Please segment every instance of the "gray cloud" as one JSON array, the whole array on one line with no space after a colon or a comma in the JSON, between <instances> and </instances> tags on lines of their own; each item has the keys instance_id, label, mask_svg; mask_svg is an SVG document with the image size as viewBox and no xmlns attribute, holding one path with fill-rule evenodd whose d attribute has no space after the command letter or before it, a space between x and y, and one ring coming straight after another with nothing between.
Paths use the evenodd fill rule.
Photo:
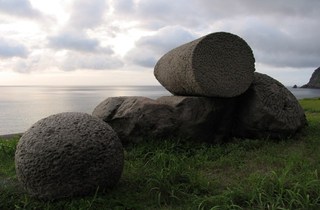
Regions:
<instances>
[{"instance_id":1,"label":"gray cloud","mask_svg":"<svg viewBox=\"0 0 320 210\"><path fill-rule=\"evenodd\" d=\"M319 59L320 55L320 43L316 41L320 30L312 26L315 25L307 21L299 23L304 26L299 29L306 27L305 30L295 31L288 27L278 27L272 23L267 23L256 18L254 21L250 21L245 24L243 24L239 32L247 41L253 49L257 62L263 63L278 67L294 67L298 68L307 67L314 67L320 65Z\"/></svg>"},{"instance_id":2,"label":"gray cloud","mask_svg":"<svg viewBox=\"0 0 320 210\"><path fill-rule=\"evenodd\" d=\"M15 57L19 57L24 58L28 56L29 52L27 48L23 45L19 43L16 42L3 39L0 38L0 57L6 58Z\"/></svg>"},{"instance_id":3,"label":"gray cloud","mask_svg":"<svg viewBox=\"0 0 320 210\"><path fill-rule=\"evenodd\" d=\"M65 55L61 56L57 55L52 51L48 49L47 51L42 54L35 54L31 55L26 59L17 59L11 68L16 72L21 73L28 73L38 71L38 72L43 71L49 68L58 68L64 71L73 71L81 69L104 70L113 70L121 68L125 64L116 56L109 55L105 54L101 54L87 53L75 51L67 51Z\"/></svg>"},{"instance_id":4,"label":"gray cloud","mask_svg":"<svg viewBox=\"0 0 320 210\"><path fill-rule=\"evenodd\" d=\"M106 0L94 0L90 1L84 0L75 0L72 5L71 9L71 13L70 17L65 26L61 29L59 33L55 35L47 37L48 42L48 46L53 49L74 51L73 56L75 58L80 56L74 56L75 52L83 52L90 53L98 55L89 55L89 57L99 56L98 54L110 55L114 53L110 47L105 47L101 46L99 39L93 38L88 37L88 29L93 29L101 24L104 20L104 16L106 9ZM93 66L94 69L104 68L105 64L99 61L100 64L93 65L89 65L87 60L87 63L83 62L80 66ZM74 69L79 65L75 65L74 66L75 62L71 62L70 67L66 67L66 69ZM67 64L62 66L68 66Z\"/></svg>"},{"instance_id":5,"label":"gray cloud","mask_svg":"<svg viewBox=\"0 0 320 210\"><path fill-rule=\"evenodd\" d=\"M39 33L39 37L47 37L47 53L49 50L52 54L44 54L49 57L55 55L55 51L67 50L67 56L63 62L50 63L49 65L56 65L65 70L73 70L81 68L106 69L120 68L125 61L129 69L133 65L151 68L162 55L171 49L196 38L217 31L226 31L237 34L246 40L254 51L257 63L278 69L284 67L300 69L319 67L320 44L318 40L320 15L318 11L320 0L310 0L306 1L296 0L263 1L249 0L236 1L232 0L176 0L172 1L164 0L94 0L90 1L84 0L74 0L70 7L66 7L70 16L68 21L61 26L62 21L52 27L47 24L48 28L42 28L43 35ZM28 0L0 0L0 13L21 17L32 18L32 21L37 21L43 17L39 11L33 8ZM104 46L107 42L120 34L121 37L128 34L130 40L142 31L155 32L153 36L143 36L135 43L135 47L124 56L122 63L109 46ZM0 56L6 58L16 56L24 58L28 55L28 49L21 44L0 39ZM45 44L32 43L31 38L27 43L33 56L37 52L42 55L43 49L38 49ZM6 31L7 36L28 38L27 34L23 36ZM38 61L34 60L32 65L27 64L28 69L32 70ZM32 62L28 59L20 59L26 62ZM11 18L4 19L10 23ZM46 34L53 32L49 30L55 30L54 34ZM112 46L118 43L108 43ZM46 64L47 60L43 59Z\"/></svg>"},{"instance_id":6,"label":"gray cloud","mask_svg":"<svg viewBox=\"0 0 320 210\"><path fill-rule=\"evenodd\" d=\"M0 12L10 15L22 17L33 18L41 17L42 15L38 10L34 9L28 0L0 0Z\"/></svg>"},{"instance_id":7,"label":"gray cloud","mask_svg":"<svg viewBox=\"0 0 320 210\"><path fill-rule=\"evenodd\" d=\"M155 35L149 36L145 36L140 39L136 42L136 45L140 47L145 47L150 49L156 52L163 53L169 50L174 47L176 47L195 38L195 35L183 28L178 26L168 26L170 27L165 27L159 30Z\"/></svg>"},{"instance_id":8,"label":"gray cloud","mask_svg":"<svg viewBox=\"0 0 320 210\"><path fill-rule=\"evenodd\" d=\"M48 37L49 45L51 47L57 49L65 49L78 51L89 52L93 52L111 54L113 53L112 49L105 47L101 47L99 41L96 39L89 38L85 33L74 31L71 31L67 32L62 32L59 34L55 36Z\"/></svg>"},{"instance_id":9,"label":"gray cloud","mask_svg":"<svg viewBox=\"0 0 320 210\"><path fill-rule=\"evenodd\" d=\"M135 9L135 4L133 0L117 0L113 2L113 6L116 14L120 14L127 15L136 11L134 11Z\"/></svg>"},{"instance_id":10,"label":"gray cloud","mask_svg":"<svg viewBox=\"0 0 320 210\"><path fill-rule=\"evenodd\" d=\"M237 34L245 39L250 45L254 51L257 62L266 64L277 67L292 67L296 68L307 67L315 67L320 65L318 59L320 56L320 43L317 38L320 31L319 24L320 14L317 9L320 8L320 1L316 0L311 0L307 2L298 0L261 1L251 0L236 1L232 0L201 0L197 1L185 0L170 1L156 0L152 1L144 0L137 1L129 0L119 0L115 5L115 14L128 20L136 20L140 21L140 27L150 30L158 30L165 27L177 25L186 28L191 31L204 35L208 33L219 31L226 31ZM128 55L129 60L134 61L140 65L151 67L162 50L154 48L164 48L168 49L172 42L178 41L179 37L170 37L170 39L162 39L160 37L145 37L136 43L136 48L131 51Z\"/></svg>"},{"instance_id":11,"label":"gray cloud","mask_svg":"<svg viewBox=\"0 0 320 210\"><path fill-rule=\"evenodd\" d=\"M310 0L307 2L299 0L290 0L268 1L244 0L240 1L226 0L222 1L218 0L199 0L197 4L198 8L200 8L202 12L205 12L205 16L210 17L215 19L224 18L229 18L243 16L269 16L266 18L274 18L276 19L280 17L286 18L287 17L295 17L299 16L304 17L319 17L319 13L317 8L319 8L320 4L319 0Z\"/></svg>"},{"instance_id":12,"label":"gray cloud","mask_svg":"<svg viewBox=\"0 0 320 210\"><path fill-rule=\"evenodd\" d=\"M114 70L119 68L123 66L123 63L119 58L110 56L103 55L87 54L75 52L69 52L65 58L59 65L60 68L65 71L71 71L79 69L85 69L106 70Z\"/></svg>"},{"instance_id":13,"label":"gray cloud","mask_svg":"<svg viewBox=\"0 0 320 210\"><path fill-rule=\"evenodd\" d=\"M137 65L145 67L153 67L157 61L163 54L172 49L184 43L195 39L195 35L183 28L178 26L168 26L170 27L165 27L159 30L155 35L142 37L136 42L136 46L132 50L128 52L125 58L129 61Z\"/></svg>"},{"instance_id":14,"label":"gray cloud","mask_svg":"<svg viewBox=\"0 0 320 210\"><path fill-rule=\"evenodd\" d=\"M56 61L53 53L48 50L42 50L42 53L33 53L28 56L28 58L24 59L15 59L15 61L11 67L15 72L22 73L38 72L43 71L49 68L56 66Z\"/></svg>"},{"instance_id":15,"label":"gray cloud","mask_svg":"<svg viewBox=\"0 0 320 210\"><path fill-rule=\"evenodd\" d=\"M129 0L117 0L114 6L115 12L114 10L115 15L120 15L122 18L130 20L141 20L140 23L142 27L156 30L164 27L170 25L179 25L187 27L194 27L199 25L199 18L201 15L195 7L195 1L187 0L177 0L168 2L163 0L152 0L154 1L144 0L137 1Z\"/></svg>"},{"instance_id":16,"label":"gray cloud","mask_svg":"<svg viewBox=\"0 0 320 210\"><path fill-rule=\"evenodd\" d=\"M72 10L68 25L68 27L73 28L80 29L78 30L84 29L93 28L97 26L103 22L107 7L106 0L78 0L74 1Z\"/></svg>"}]
</instances>

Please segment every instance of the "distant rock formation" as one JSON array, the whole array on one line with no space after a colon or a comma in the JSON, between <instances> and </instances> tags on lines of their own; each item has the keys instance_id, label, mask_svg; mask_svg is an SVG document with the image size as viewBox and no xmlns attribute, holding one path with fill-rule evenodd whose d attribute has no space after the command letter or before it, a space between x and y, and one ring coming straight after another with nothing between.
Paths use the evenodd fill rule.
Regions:
<instances>
[{"instance_id":1,"label":"distant rock formation","mask_svg":"<svg viewBox=\"0 0 320 210\"><path fill-rule=\"evenodd\" d=\"M320 67L316 69L313 73L308 83L300 87L303 88L320 88Z\"/></svg>"}]
</instances>

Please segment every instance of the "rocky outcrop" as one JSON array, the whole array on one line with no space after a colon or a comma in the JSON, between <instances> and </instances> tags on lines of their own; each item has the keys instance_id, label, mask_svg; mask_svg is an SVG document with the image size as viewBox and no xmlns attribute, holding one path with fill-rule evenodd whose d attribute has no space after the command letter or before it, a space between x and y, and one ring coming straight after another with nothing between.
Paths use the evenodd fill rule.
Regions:
<instances>
[{"instance_id":1,"label":"rocky outcrop","mask_svg":"<svg viewBox=\"0 0 320 210\"><path fill-rule=\"evenodd\" d=\"M248 91L240 98L239 105L239 112L235 117L236 121L235 136L249 138L285 138L293 136L298 131L306 125L307 123L304 111L295 97L286 87L276 80L264 74L256 73L254 80Z\"/></svg>"},{"instance_id":2,"label":"rocky outcrop","mask_svg":"<svg viewBox=\"0 0 320 210\"><path fill-rule=\"evenodd\" d=\"M125 145L131 142L139 142L144 137L167 137L174 129L176 124L173 116L172 115L173 110L169 105L159 104L154 100L143 97L111 97L100 103L93 111L92 115L101 119L109 124L117 133L123 144Z\"/></svg>"},{"instance_id":3,"label":"rocky outcrop","mask_svg":"<svg viewBox=\"0 0 320 210\"><path fill-rule=\"evenodd\" d=\"M190 96L225 97L233 97L244 93L248 88L253 80L253 74L255 70L255 60L251 49L247 43L241 38L236 35L224 32L217 32L205 36L191 42L178 47L165 54L157 63L154 69L154 74L157 80L169 91L175 95Z\"/></svg>"},{"instance_id":4,"label":"rocky outcrop","mask_svg":"<svg viewBox=\"0 0 320 210\"><path fill-rule=\"evenodd\" d=\"M230 131L233 124L233 118L237 103L237 98L216 98L188 96L165 96L157 99L158 103L162 104L166 104L172 107L178 123L178 127L173 133L177 136L185 139L194 140L199 142L203 141L211 143L220 143L232 136Z\"/></svg>"},{"instance_id":5,"label":"rocky outcrop","mask_svg":"<svg viewBox=\"0 0 320 210\"><path fill-rule=\"evenodd\" d=\"M120 141L113 129L107 124L101 120L90 115L82 113L62 113L47 117L37 122L28 130L23 135L19 141L15 156L15 160L17 177L23 186L31 195L41 199L49 200L90 194L95 192L97 188L102 189L113 187L118 181L122 173L124 161L124 155L122 146Z\"/></svg>"},{"instance_id":6,"label":"rocky outcrop","mask_svg":"<svg viewBox=\"0 0 320 210\"><path fill-rule=\"evenodd\" d=\"M255 72L254 64L255 60L251 49L245 41L236 35L224 32L210 34L171 50L158 61L154 69L154 74L160 83L175 96L162 97L156 100L140 97L120 97L108 98L96 107L93 114L111 125L118 134L123 143L136 142L140 139L149 137L164 138L178 137L214 143L232 137L255 138L289 138L306 125L307 121L304 112L296 98L281 83L266 75Z\"/></svg>"},{"instance_id":7,"label":"rocky outcrop","mask_svg":"<svg viewBox=\"0 0 320 210\"><path fill-rule=\"evenodd\" d=\"M313 73L308 83L302 86L301 88L320 88L320 67L316 69Z\"/></svg>"},{"instance_id":8,"label":"rocky outcrop","mask_svg":"<svg viewBox=\"0 0 320 210\"><path fill-rule=\"evenodd\" d=\"M143 97L115 97L109 98L99 104L94 110L92 115L100 118L112 126L114 130L118 133L119 137L124 145L134 142L138 142L143 138L170 138L175 137L198 141L205 141L213 143L228 137L231 134L230 131L235 103L235 99L210 98L204 97L167 96L166 96L155 100Z\"/></svg>"}]
</instances>

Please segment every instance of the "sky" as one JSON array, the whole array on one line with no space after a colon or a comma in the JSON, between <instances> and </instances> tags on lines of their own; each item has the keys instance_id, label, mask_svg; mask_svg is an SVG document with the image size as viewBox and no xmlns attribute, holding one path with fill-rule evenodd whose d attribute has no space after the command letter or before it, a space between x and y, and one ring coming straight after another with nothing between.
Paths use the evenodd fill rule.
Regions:
<instances>
[{"instance_id":1,"label":"sky","mask_svg":"<svg viewBox=\"0 0 320 210\"><path fill-rule=\"evenodd\" d=\"M313 71L320 66L320 23L320 0L272 0L268 1L248 0L112 0L0 0L0 85L159 85L153 74L153 68L158 59L164 54L175 47L211 33L222 31L233 33L243 38L252 49L256 60L255 66L257 71L271 76L286 85L291 86L295 84L299 86L308 82Z\"/></svg>"}]
</instances>

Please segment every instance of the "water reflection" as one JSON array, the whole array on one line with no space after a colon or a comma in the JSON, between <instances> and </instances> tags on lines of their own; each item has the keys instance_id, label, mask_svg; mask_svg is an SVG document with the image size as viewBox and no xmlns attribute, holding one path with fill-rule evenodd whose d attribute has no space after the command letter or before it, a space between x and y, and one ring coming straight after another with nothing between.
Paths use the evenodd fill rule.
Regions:
<instances>
[{"instance_id":1,"label":"water reflection","mask_svg":"<svg viewBox=\"0 0 320 210\"><path fill-rule=\"evenodd\" d=\"M38 120L53 114L64 112L72 112L70 111L91 113L93 110L100 102L109 97L120 96L144 96L152 98L157 98L164 95L171 95L163 87L157 86L123 86L119 87L111 86L104 86L86 87L82 86L62 87L51 87L47 86L43 87L26 87L20 86L18 87L0 87L0 135L10 133L23 132Z\"/></svg>"},{"instance_id":2,"label":"water reflection","mask_svg":"<svg viewBox=\"0 0 320 210\"><path fill-rule=\"evenodd\" d=\"M320 97L320 89L315 89L301 88L297 88L287 87L295 96L297 99L310 98Z\"/></svg>"}]
</instances>

